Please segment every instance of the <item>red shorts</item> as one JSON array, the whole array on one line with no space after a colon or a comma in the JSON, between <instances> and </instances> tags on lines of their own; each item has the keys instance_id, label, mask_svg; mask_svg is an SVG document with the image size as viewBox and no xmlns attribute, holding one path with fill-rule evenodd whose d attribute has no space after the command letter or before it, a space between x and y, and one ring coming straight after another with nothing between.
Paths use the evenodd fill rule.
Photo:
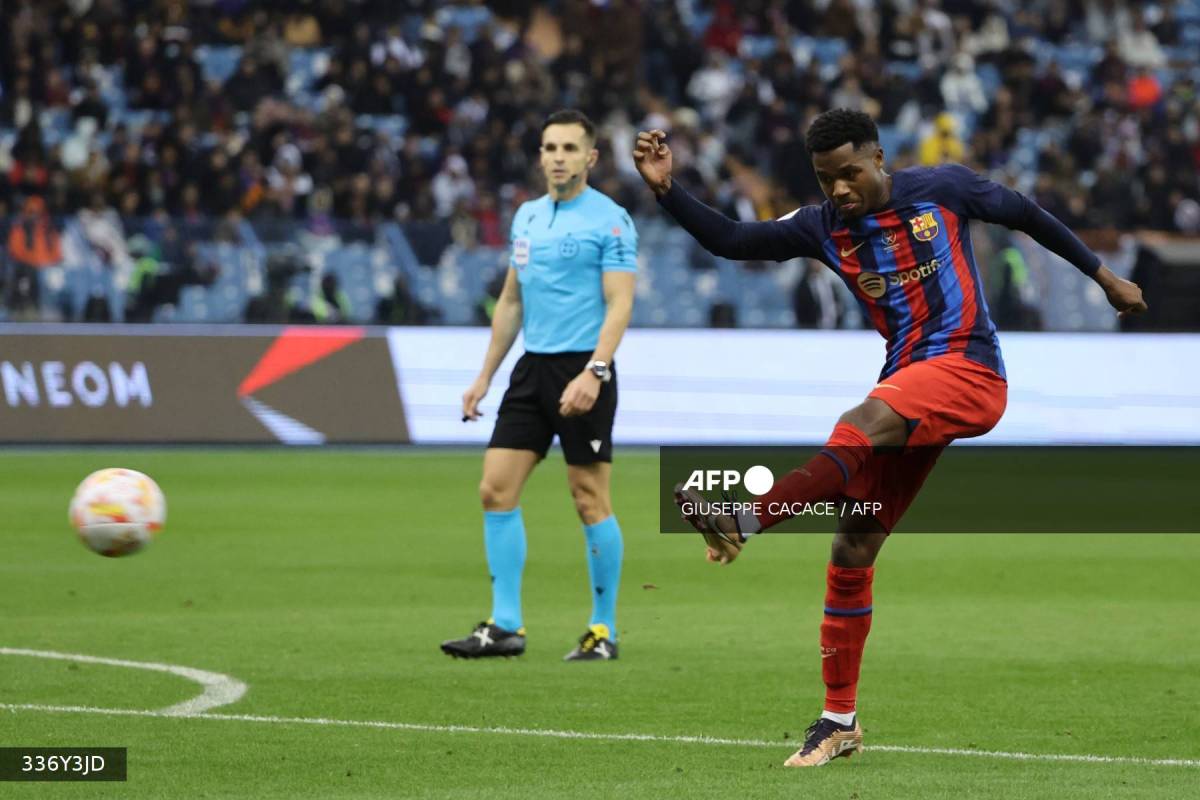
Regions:
<instances>
[{"instance_id":1,"label":"red shorts","mask_svg":"<svg viewBox=\"0 0 1200 800\"><path fill-rule=\"evenodd\" d=\"M906 365L875 386L868 396L882 401L909 422L911 432L904 452L872 454L847 486L844 494L849 499L880 501L884 506L876 516L887 531L891 531L911 504L945 446L956 439L980 436L992 429L1003 415L1007 399L1007 382L993 370L957 354L950 354Z\"/></svg>"}]
</instances>

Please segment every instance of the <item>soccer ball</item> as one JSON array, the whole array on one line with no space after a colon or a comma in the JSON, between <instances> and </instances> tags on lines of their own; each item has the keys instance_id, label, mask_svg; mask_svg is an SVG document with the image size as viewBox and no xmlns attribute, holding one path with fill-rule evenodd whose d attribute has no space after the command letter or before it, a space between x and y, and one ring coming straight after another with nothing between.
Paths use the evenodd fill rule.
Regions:
<instances>
[{"instance_id":1,"label":"soccer ball","mask_svg":"<svg viewBox=\"0 0 1200 800\"><path fill-rule=\"evenodd\" d=\"M79 485L70 504L69 519L84 544L93 551L108 557L126 556L137 552L147 545L164 526L166 514L165 498L157 484L145 474L130 469L108 468L92 473Z\"/></svg>"}]
</instances>

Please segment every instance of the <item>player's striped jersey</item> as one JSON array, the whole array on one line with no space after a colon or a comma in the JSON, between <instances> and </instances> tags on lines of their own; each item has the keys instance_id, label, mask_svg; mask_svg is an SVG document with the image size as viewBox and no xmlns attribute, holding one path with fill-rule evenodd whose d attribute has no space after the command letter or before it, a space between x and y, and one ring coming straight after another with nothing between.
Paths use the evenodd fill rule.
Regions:
<instances>
[{"instance_id":1,"label":"player's striped jersey","mask_svg":"<svg viewBox=\"0 0 1200 800\"><path fill-rule=\"evenodd\" d=\"M958 353L1005 375L996 329L990 317L979 272L971 246L968 221L974 218L1025 231L1090 274L1099 268L1099 260L1060 223L1027 198L960 165L903 169L894 174L889 201L882 209L846 223L831 202L804 207L776 221L738 224L706 208L675 184L661 200L663 206L711 251L730 258L783 260L804 256L818 259L837 272L859 302L866 317L888 342L883 377L910 363L948 353Z\"/></svg>"},{"instance_id":2,"label":"player's striped jersey","mask_svg":"<svg viewBox=\"0 0 1200 800\"><path fill-rule=\"evenodd\" d=\"M881 374L885 376L912 362L948 353L959 353L1004 375L1004 368L995 326L990 317L983 286L972 250L967 216L951 192L940 191L941 169L918 168L898 171L893 177L891 201L885 209L845 224L834 214L806 215L807 224L820 224L821 259L839 275L858 300L867 319L887 340L886 360Z\"/></svg>"}]
</instances>

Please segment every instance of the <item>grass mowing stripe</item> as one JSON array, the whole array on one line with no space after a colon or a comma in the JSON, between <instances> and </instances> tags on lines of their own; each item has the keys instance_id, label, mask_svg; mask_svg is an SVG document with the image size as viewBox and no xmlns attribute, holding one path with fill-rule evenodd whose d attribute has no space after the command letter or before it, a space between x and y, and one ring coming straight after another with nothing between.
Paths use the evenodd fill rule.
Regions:
<instances>
[{"instance_id":1,"label":"grass mowing stripe","mask_svg":"<svg viewBox=\"0 0 1200 800\"><path fill-rule=\"evenodd\" d=\"M183 715L158 711L30 704L0 704L0 710L58 713L76 713L177 719L181 718L278 724L354 727L436 733L471 733L581 740L671 743L772 748L784 748L784 743L776 741L722 738L703 736L674 736L647 734L596 733L579 731L450 725L438 725L381 721L207 713ZM873 745L865 747L867 751L978 757L1022 761L1036 761L1159 766L1200 767L1200 760L1186 759L1150 759L1137 757L1078 754L1048 754L892 745Z\"/></svg>"}]
</instances>

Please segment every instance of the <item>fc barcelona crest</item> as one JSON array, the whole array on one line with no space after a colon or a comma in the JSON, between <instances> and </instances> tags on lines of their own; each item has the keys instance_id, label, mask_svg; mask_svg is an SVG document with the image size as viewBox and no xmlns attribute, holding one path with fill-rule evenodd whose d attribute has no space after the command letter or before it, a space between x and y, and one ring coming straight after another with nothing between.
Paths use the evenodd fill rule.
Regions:
<instances>
[{"instance_id":1,"label":"fc barcelona crest","mask_svg":"<svg viewBox=\"0 0 1200 800\"><path fill-rule=\"evenodd\" d=\"M909 220L914 237L919 241L924 242L928 242L935 238L939 232L939 226L934 216L933 212L926 212Z\"/></svg>"}]
</instances>

